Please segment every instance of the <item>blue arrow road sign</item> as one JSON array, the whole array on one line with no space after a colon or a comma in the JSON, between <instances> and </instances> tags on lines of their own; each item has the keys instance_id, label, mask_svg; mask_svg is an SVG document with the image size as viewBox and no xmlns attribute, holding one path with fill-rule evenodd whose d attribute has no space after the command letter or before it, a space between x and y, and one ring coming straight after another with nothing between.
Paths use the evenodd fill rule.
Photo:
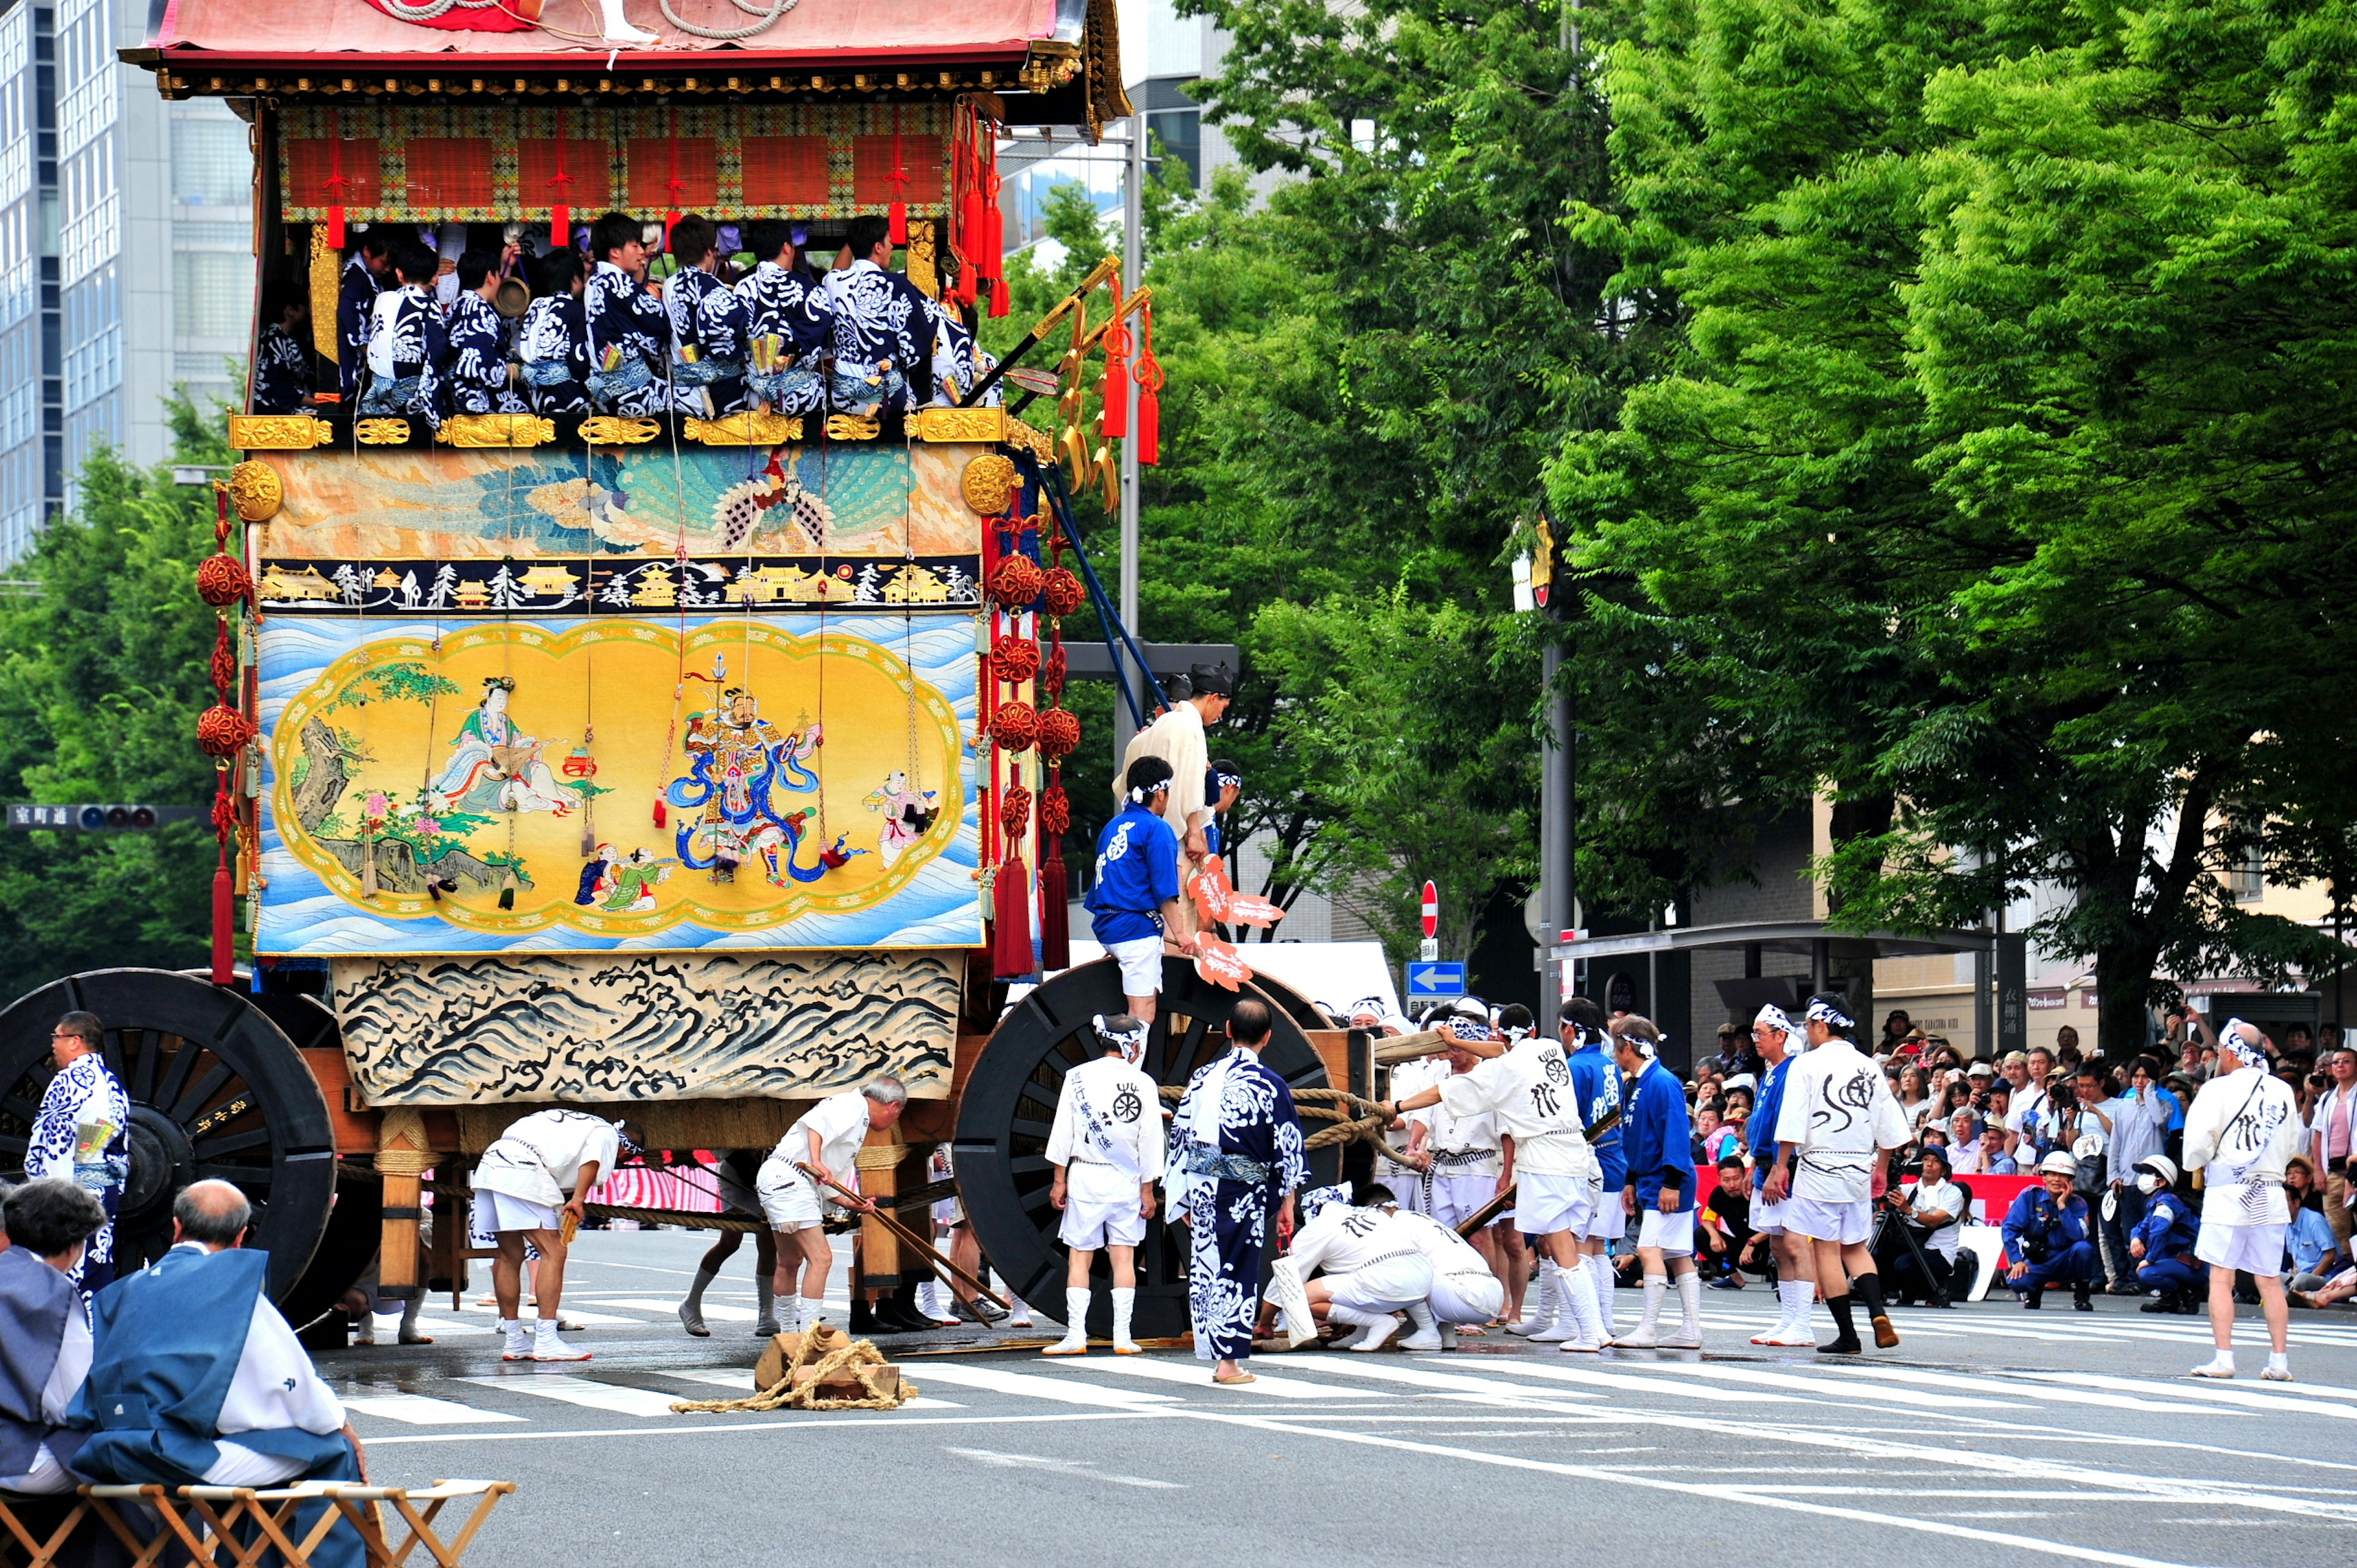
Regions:
<instances>
[{"instance_id":1,"label":"blue arrow road sign","mask_svg":"<svg viewBox=\"0 0 2357 1568\"><path fill-rule=\"evenodd\" d=\"M1460 961L1412 961L1406 964L1406 1000L1410 1002L1445 1000L1465 994L1467 988L1467 965Z\"/></svg>"}]
</instances>

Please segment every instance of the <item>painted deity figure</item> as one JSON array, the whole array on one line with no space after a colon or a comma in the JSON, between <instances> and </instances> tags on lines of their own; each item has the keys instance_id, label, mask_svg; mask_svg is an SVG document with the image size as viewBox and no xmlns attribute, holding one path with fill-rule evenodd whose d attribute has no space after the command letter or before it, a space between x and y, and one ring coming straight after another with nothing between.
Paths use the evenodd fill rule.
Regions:
<instances>
[{"instance_id":1,"label":"painted deity figure","mask_svg":"<svg viewBox=\"0 0 2357 1568\"><path fill-rule=\"evenodd\" d=\"M508 710L516 682L507 676L486 678L483 697L452 741L453 756L430 790L437 811L545 811L567 816L578 802L576 795L560 785L541 756L544 741L520 733Z\"/></svg>"},{"instance_id":2,"label":"painted deity figure","mask_svg":"<svg viewBox=\"0 0 2357 1568\"><path fill-rule=\"evenodd\" d=\"M917 791L905 770L894 770L879 789L870 793L862 803L871 811L881 811L884 819L878 833L877 854L888 869L928 831L938 815L934 791Z\"/></svg>"},{"instance_id":3,"label":"painted deity figure","mask_svg":"<svg viewBox=\"0 0 2357 1568\"><path fill-rule=\"evenodd\" d=\"M724 709L717 714L698 714L692 718L683 746L690 760L689 777L673 780L666 795L670 804L701 811L678 830L678 858L693 869L711 869L718 880L732 879L738 864L759 857L772 885L815 881L850 858L842 837L822 849L818 866L794 865L794 854L807 832L808 811L787 811L772 796L777 792L816 793L820 780L808 766L823 742L823 726L813 722L788 733L759 715L757 697L743 687L731 687L723 693Z\"/></svg>"}]
</instances>

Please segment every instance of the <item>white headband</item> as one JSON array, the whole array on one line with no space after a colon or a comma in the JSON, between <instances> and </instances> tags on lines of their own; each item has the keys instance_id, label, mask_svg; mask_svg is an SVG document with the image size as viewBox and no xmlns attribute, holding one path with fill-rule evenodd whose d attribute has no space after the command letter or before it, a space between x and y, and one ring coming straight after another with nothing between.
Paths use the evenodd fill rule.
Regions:
<instances>
[{"instance_id":1,"label":"white headband","mask_svg":"<svg viewBox=\"0 0 2357 1568\"><path fill-rule=\"evenodd\" d=\"M1109 1048L1117 1048L1125 1060L1135 1065L1142 1057L1147 1037L1149 1026L1137 1022L1132 1029L1117 1031L1110 1027L1105 1015L1094 1015L1092 1023L1102 1043Z\"/></svg>"},{"instance_id":2,"label":"white headband","mask_svg":"<svg viewBox=\"0 0 2357 1568\"><path fill-rule=\"evenodd\" d=\"M2253 1026L2238 1017L2230 1020L2219 1036L2221 1045L2244 1065L2265 1069L2268 1064L2259 1031Z\"/></svg>"},{"instance_id":3,"label":"white headband","mask_svg":"<svg viewBox=\"0 0 2357 1568\"><path fill-rule=\"evenodd\" d=\"M1772 1004L1763 1004L1754 1020L1756 1025L1764 1025L1772 1032L1789 1036L1796 1032L1788 1015L1781 1009Z\"/></svg>"},{"instance_id":4,"label":"white headband","mask_svg":"<svg viewBox=\"0 0 2357 1568\"><path fill-rule=\"evenodd\" d=\"M1298 1203L1299 1213L1305 1222L1314 1219L1323 1208L1338 1204L1348 1205L1350 1201L1350 1189L1346 1184L1306 1190L1300 1194Z\"/></svg>"},{"instance_id":5,"label":"white headband","mask_svg":"<svg viewBox=\"0 0 2357 1568\"><path fill-rule=\"evenodd\" d=\"M1806 1009L1805 1016L1808 1020L1825 1024L1831 1028L1845 1030L1855 1026L1854 1020L1848 1016L1837 1006L1825 999L1813 999Z\"/></svg>"}]
</instances>

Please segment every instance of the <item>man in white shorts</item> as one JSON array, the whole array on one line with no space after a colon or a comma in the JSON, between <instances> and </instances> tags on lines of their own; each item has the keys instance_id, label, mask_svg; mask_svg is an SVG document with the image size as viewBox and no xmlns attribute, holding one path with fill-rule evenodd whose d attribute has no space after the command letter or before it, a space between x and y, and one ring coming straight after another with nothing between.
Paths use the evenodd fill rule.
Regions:
<instances>
[{"instance_id":1,"label":"man in white shorts","mask_svg":"<svg viewBox=\"0 0 2357 1568\"><path fill-rule=\"evenodd\" d=\"M1601 1009L1592 998L1576 995L1562 1004L1561 1033L1583 1122L1599 1168L1588 1219L1579 1231L1578 1247L1587 1262L1582 1270L1595 1298L1601 1333L1609 1342L1614 1336L1614 1282L1608 1255L1611 1243L1625 1237L1628 1216L1624 1205L1609 1197L1625 1188L1628 1170L1622 1130L1624 1084L1609 1039Z\"/></svg>"},{"instance_id":2,"label":"man in white shorts","mask_svg":"<svg viewBox=\"0 0 2357 1568\"><path fill-rule=\"evenodd\" d=\"M1622 1348L1701 1348L1700 1282L1693 1254L1695 1176L1692 1160L1692 1132L1682 1085L1656 1058L1660 1031L1648 1019L1630 1014L1613 1021L1619 1069L1633 1079L1623 1123L1629 1183L1622 1192L1607 1196L1641 1221L1637 1247L1642 1273L1643 1313L1635 1329L1610 1341ZM1664 1336L1658 1327L1661 1311L1672 1277L1675 1278L1681 1315L1680 1329Z\"/></svg>"},{"instance_id":3,"label":"man in white shorts","mask_svg":"<svg viewBox=\"0 0 2357 1568\"><path fill-rule=\"evenodd\" d=\"M589 1190L614 1170L621 1156L640 1155L645 1134L634 1122L607 1120L585 1112L554 1109L521 1117L485 1150L473 1174L472 1239L479 1245L498 1248L492 1265L493 1285L504 1342L503 1360L587 1360L591 1353L568 1347L558 1337L559 1312L568 1244L565 1232L566 1218L577 1228ZM520 1318L522 1273L528 1246L539 1251L533 1283L538 1316L535 1329L528 1332Z\"/></svg>"},{"instance_id":4,"label":"man in white shorts","mask_svg":"<svg viewBox=\"0 0 2357 1568\"><path fill-rule=\"evenodd\" d=\"M1412 1305L1405 1309L1416 1332L1400 1343L1403 1350L1457 1349L1455 1330L1487 1324L1502 1311L1505 1302L1505 1285L1479 1251L1449 1226L1428 1216L1398 1210L1388 1189L1378 1183L1367 1192L1368 1201L1399 1217L1432 1270L1432 1289L1422 1310Z\"/></svg>"},{"instance_id":5,"label":"man in white shorts","mask_svg":"<svg viewBox=\"0 0 2357 1568\"><path fill-rule=\"evenodd\" d=\"M1887 1169L1889 1153L1909 1142L1908 1122L1879 1068L1846 1037L1854 1025L1840 996L1821 994L1810 1000L1803 1025L1811 1049L1789 1069L1775 1132L1779 1156L1764 1190L1770 1204L1782 1204L1785 1229L1813 1243L1815 1272L1838 1329L1835 1342L1818 1347L1823 1354L1861 1353L1852 1314L1852 1292L1866 1300L1878 1346L1886 1349L1898 1345L1869 1248L1874 1220L1873 1190Z\"/></svg>"},{"instance_id":6,"label":"man in white shorts","mask_svg":"<svg viewBox=\"0 0 2357 1568\"><path fill-rule=\"evenodd\" d=\"M907 1090L898 1078L879 1075L859 1089L839 1092L820 1101L795 1122L759 1168L756 1187L765 1219L785 1240L779 1246L774 1295L785 1332L796 1332L818 1322L833 1256L823 1225L830 1207L871 1213L875 1205L868 1199L844 1200L799 1167L804 1164L847 1187L856 1186L856 1155L869 1131L887 1131L898 1122L907 1101Z\"/></svg>"},{"instance_id":7,"label":"man in white shorts","mask_svg":"<svg viewBox=\"0 0 2357 1568\"><path fill-rule=\"evenodd\" d=\"M2232 1345L2235 1271L2249 1271L2259 1288L2271 1348L2262 1377L2266 1380L2291 1381L2287 1358L2288 1305L2281 1275L2289 1209L2283 1184L2288 1161L2299 1150L2303 1131L2292 1089L2271 1074L2261 1034L2238 1017L2219 1033L2221 1063L2233 1069L2203 1085L2188 1109L2183 1146L2183 1165L2204 1170L2201 1215L2194 1249L2197 1259L2209 1265L2209 1307L2217 1354L2191 1374L2201 1378L2230 1379L2236 1375Z\"/></svg>"},{"instance_id":8,"label":"man in white shorts","mask_svg":"<svg viewBox=\"0 0 2357 1568\"><path fill-rule=\"evenodd\" d=\"M1086 897L1094 938L1119 966L1128 1015L1150 1026L1156 1015L1167 939L1176 937L1181 948L1194 945L1181 913L1180 840L1161 813L1170 791L1171 764L1156 756L1139 756L1128 766L1125 808L1106 824L1098 838L1094 885Z\"/></svg>"},{"instance_id":9,"label":"man in white shorts","mask_svg":"<svg viewBox=\"0 0 2357 1568\"><path fill-rule=\"evenodd\" d=\"M1450 1057L1447 1051L1393 1065L1388 1072L1388 1091L1394 1100L1405 1100L1441 1081L1451 1074ZM1374 1178L1394 1191L1400 1208L1414 1212L1426 1212L1428 1207L1426 1172L1414 1166L1402 1165L1379 1151L1374 1159ZM1444 1009L1437 1011L1426 1019L1426 1026L1441 1030L1446 1020L1455 1015ZM1416 1123L1411 1119L1393 1124L1395 1131L1404 1127L1412 1144L1416 1135Z\"/></svg>"},{"instance_id":10,"label":"man in white shorts","mask_svg":"<svg viewBox=\"0 0 2357 1568\"><path fill-rule=\"evenodd\" d=\"M1104 1054L1069 1071L1063 1079L1045 1155L1055 1170L1050 1202L1063 1216L1058 1237L1068 1247L1066 1335L1042 1353L1052 1356L1084 1355L1089 1346L1085 1321L1091 1298L1090 1272L1098 1248L1110 1252L1113 1342L1116 1355L1141 1353L1131 1334L1135 1294L1135 1250L1144 1240L1156 1208L1155 1185L1164 1174L1166 1152L1158 1088L1139 1067L1148 1034L1146 1024L1128 1015L1096 1015L1092 1024Z\"/></svg>"},{"instance_id":11,"label":"man in white shorts","mask_svg":"<svg viewBox=\"0 0 2357 1568\"><path fill-rule=\"evenodd\" d=\"M1785 1202L1769 1202L1764 1187L1777 1159L1776 1127L1792 1064L1808 1048L1805 1038L1779 1007L1763 1004L1751 1026L1755 1044L1767 1065L1759 1087L1754 1112L1746 1123L1750 1150L1754 1195L1749 1219L1756 1234L1766 1237L1776 1262L1779 1316L1775 1326L1751 1338L1753 1344L1785 1347L1813 1346L1816 1340L1809 1323L1814 1294L1814 1251L1805 1239L1790 1234L1784 1223Z\"/></svg>"},{"instance_id":12,"label":"man in white shorts","mask_svg":"<svg viewBox=\"0 0 2357 1568\"><path fill-rule=\"evenodd\" d=\"M1409 1152L1426 1161L1424 1186L1429 1203L1423 1210L1453 1233L1496 1198L1502 1169L1502 1152L1494 1115L1485 1111L1459 1116L1444 1101L1411 1115ZM1492 1225L1472 1234L1471 1246L1495 1273L1499 1267ZM1459 1046L1445 1058L1453 1074L1469 1073L1481 1059Z\"/></svg>"},{"instance_id":13,"label":"man in white shorts","mask_svg":"<svg viewBox=\"0 0 2357 1568\"><path fill-rule=\"evenodd\" d=\"M1516 1223L1523 1234L1539 1237L1542 1255L1556 1272L1557 1295L1573 1309L1569 1326L1559 1322L1533 1339L1557 1342L1566 1351L1597 1352L1604 1347L1594 1292L1587 1285L1575 1234L1587 1221L1598 1163L1586 1140L1567 1059L1557 1042L1528 1036L1512 1044L1459 1036L1463 1044L1482 1061L1469 1073L1454 1075L1401 1102L1378 1107L1392 1115L1445 1102L1455 1114L1493 1113L1503 1149L1500 1190L1515 1189Z\"/></svg>"},{"instance_id":14,"label":"man in white shorts","mask_svg":"<svg viewBox=\"0 0 2357 1568\"><path fill-rule=\"evenodd\" d=\"M1432 1290L1432 1268L1407 1225L1415 1217L1351 1203L1347 1187L1337 1186L1302 1193L1299 1207L1305 1218L1285 1260L1304 1277L1322 1268L1323 1276L1307 1281L1306 1293L1310 1311L1318 1321L1342 1323L1355 1331L1333 1342L1333 1348L1372 1352L1386 1343L1401 1326L1397 1314L1411 1309L1421 1311ZM1271 1323L1278 1305L1274 1291L1263 1305L1263 1325Z\"/></svg>"}]
</instances>

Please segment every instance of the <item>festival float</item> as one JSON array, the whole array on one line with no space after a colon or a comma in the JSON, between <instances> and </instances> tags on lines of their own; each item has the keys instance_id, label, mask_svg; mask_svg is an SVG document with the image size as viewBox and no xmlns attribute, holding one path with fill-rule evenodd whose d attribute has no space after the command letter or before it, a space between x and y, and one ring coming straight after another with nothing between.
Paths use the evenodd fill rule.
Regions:
<instances>
[{"instance_id":1,"label":"festival float","mask_svg":"<svg viewBox=\"0 0 2357 1568\"><path fill-rule=\"evenodd\" d=\"M217 487L220 547L192 585L220 615L212 705L193 737L219 766L212 972L103 970L52 982L0 1014L0 1162L22 1156L58 1015L94 1011L135 1111L117 1256L135 1264L168 1244L171 1198L192 1179L225 1176L253 1198L274 1293L296 1324L322 1316L380 1252L386 1297L465 1278L463 1226L419 1223L512 1119L557 1103L636 1116L662 1149L769 1149L812 1101L888 1071L909 1086L910 1113L859 1157L862 1188L921 1222L932 1149L952 1144L958 1191L995 1267L1027 1298L1061 1301L1044 1147L1063 1069L1097 1054L1089 1019L1123 1004L1110 961L1068 968L1061 761L1083 740L1064 697L1063 618L1088 607L1144 669L1078 543L1071 497L1112 482L1114 440L1155 441L1150 302L1107 263L1025 338L1061 362L908 414L362 417L325 396L304 413L231 415L237 466ZM334 389L338 277L371 229L565 235L599 211L794 220L824 257L855 216L887 215L909 279L967 314L1006 315L995 159L1002 138L1041 125L1096 132L1125 114L1112 0L174 0L146 47L124 51L167 97L221 96L252 126L257 269L312 298L316 388ZM1145 1068L1170 1086L1211 1057L1235 997L1261 994L1278 1019L1265 1058L1302 1090L1349 1086L1351 1043L1308 1001L1264 978L1172 959ZM1139 1333L1176 1333L1186 1322L1183 1233L1140 1251ZM865 1220L863 1286L894 1286L928 1266L888 1227ZM1053 975L1006 1008L1008 983Z\"/></svg>"}]
</instances>

